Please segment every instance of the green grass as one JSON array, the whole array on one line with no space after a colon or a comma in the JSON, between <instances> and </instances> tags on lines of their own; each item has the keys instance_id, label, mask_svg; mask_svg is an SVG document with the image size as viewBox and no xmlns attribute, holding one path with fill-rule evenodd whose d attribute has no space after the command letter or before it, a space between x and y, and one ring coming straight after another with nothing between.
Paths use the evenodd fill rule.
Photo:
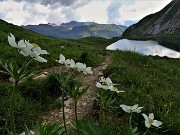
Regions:
<instances>
[{"instance_id":1,"label":"green grass","mask_svg":"<svg viewBox=\"0 0 180 135\"><path fill-rule=\"evenodd\" d=\"M50 76L43 80L36 80L29 79L25 82L19 85L18 90L15 96L16 100L15 105L15 118L16 128L17 128L19 132L24 130L23 129L25 125L26 125L31 127L33 123L34 124L40 120L39 117L45 110L47 110L54 101L61 96L61 91L59 88L59 84L57 80L51 75ZM1 83L0 86L0 109L1 107L0 116L0 134L3 134L4 130L5 126L7 131L10 129L10 121L9 108L11 92L13 86L9 83ZM5 130L5 134L7 134L6 132Z\"/></svg>"},{"instance_id":2,"label":"green grass","mask_svg":"<svg viewBox=\"0 0 180 135\"><path fill-rule=\"evenodd\" d=\"M142 56L142 55L130 52L114 51L113 58L113 62L108 67L106 71L106 75L111 77L114 82L120 84L118 87L122 90L125 90L125 93L120 93L115 96L117 99L113 107L117 108L113 110L114 115L121 116L127 116L120 107L117 107L121 104L129 105L131 106L135 104L139 104L139 106L143 106L143 112L147 114L150 113L154 113L155 119L159 120L163 122L162 128L157 131L152 131L151 134L156 133L165 135L178 134L180 133L179 127L180 125L180 103L179 99L180 95L180 90L179 92L180 85L179 81L180 75L180 63L179 59L174 59L155 57ZM135 115L134 120L139 125L135 125L142 131L140 132L145 131L144 124L143 117L139 115ZM110 122L113 124L106 123L113 126L111 128L115 128L115 130L119 130L120 126L117 125L122 123L122 119L119 121L115 121L120 119L114 118L113 114ZM116 122L117 126L114 126Z\"/></svg>"}]
</instances>

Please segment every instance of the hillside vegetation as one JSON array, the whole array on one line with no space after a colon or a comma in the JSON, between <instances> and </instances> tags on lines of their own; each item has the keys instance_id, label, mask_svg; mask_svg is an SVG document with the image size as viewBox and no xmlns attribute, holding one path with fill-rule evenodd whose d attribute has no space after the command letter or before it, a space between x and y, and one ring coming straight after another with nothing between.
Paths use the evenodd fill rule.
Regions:
<instances>
[{"instance_id":1,"label":"hillside vegetation","mask_svg":"<svg viewBox=\"0 0 180 135\"><path fill-rule=\"evenodd\" d=\"M47 59L52 61L48 63L43 65L45 67L55 65L53 61L54 58L58 59L60 53L63 53L68 58L72 58L76 61L81 61L81 55L84 53L88 53L89 57L89 60L87 64L90 66L94 66L102 60L102 55L103 47L104 49L107 44L111 44L119 39L116 39L108 40L104 38L92 37L76 40L61 40L56 38L44 36L36 33L8 23L2 20L0 20L0 44L1 48L0 53L0 57L2 61L6 60L12 57L16 58L17 59L24 59L18 55L18 54L13 48L9 47L8 41L7 40L7 36L11 33L16 37L16 41L20 41L18 40L23 39L29 40L31 43L35 43L39 45L40 45L40 47L46 50L51 54L47 56Z\"/></svg>"}]
</instances>

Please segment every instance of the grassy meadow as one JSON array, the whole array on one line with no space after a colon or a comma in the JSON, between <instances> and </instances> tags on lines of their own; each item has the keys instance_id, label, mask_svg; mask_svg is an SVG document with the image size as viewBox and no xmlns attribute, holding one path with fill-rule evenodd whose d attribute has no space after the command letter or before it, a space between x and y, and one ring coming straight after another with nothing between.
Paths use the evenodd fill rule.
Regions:
<instances>
[{"instance_id":1,"label":"grassy meadow","mask_svg":"<svg viewBox=\"0 0 180 135\"><path fill-rule=\"evenodd\" d=\"M138 128L137 132L140 135L144 134L149 135L180 135L180 99L179 101L180 93L180 59L172 59L165 57L161 58L161 57L144 56L133 52L123 51L111 51L105 50L106 46L116 41L116 39L108 39L93 37L76 40L69 39L63 40L58 39L41 35L4 22L0 21L0 60L4 61L11 58L15 59L20 66L25 59L25 58L17 52L17 49L14 49L8 44L7 37L10 32L16 37L16 41L23 39L29 40L32 43L36 43L49 52L49 55L42 55L49 61L44 64L39 64L37 61L32 63L29 68L37 67L37 71L41 69L57 65L54 59L59 59L59 54L62 53L67 58L71 58L77 61L85 63L89 66L96 67L99 63L103 61L104 57L108 55L112 55L112 61L111 63L104 72L104 77L110 77L114 83L116 83L119 90L124 90L124 93L107 92L106 98L112 97L113 103L105 111L105 118L104 123L99 123L98 114L90 118L100 124L95 124L85 121L81 121L88 124L79 124L79 127L94 130L92 135L136 135L127 131L126 130L126 125L128 121L128 114L123 111L120 105L123 104L131 106L135 104L139 104L139 106L143 107L142 112L146 114L154 113L156 119L162 121L163 124L158 128L153 128L147 129L144 124L144 119L141 114L133 114L132 121L132 126ZM30 78L23 83L19 84L17 91L15 95L16 100L15 105L15 119L16 127L19 133L23 131L26 124L30 129L36 122L41 121L39 116L44 112L52 108L52 104L61 94L61 90L59 89L58 82L51 74L46 79L40 80L33 80ZM12 83L6 81L11 77L0 73L0 135L7 135L10 130L10 118L9 111L10 97L13 86ZM97 102L95 106L98 111L100 106L100 105ZM105 134L105 129L109 130ZM90 128L86 125L92 125ZM0 71L4 68L0 67ZM95 127L98 125L103 127ZM96 130L100 131L96 134Z\"/></svg>"},{"instance_id":2,"label":"grassy meadow","mask_svg":"<svg viewBox=\"0 0 180 135\"><path fill-rule=\"evenodd\" d=\"M106 75L110 77L113 81L120 85L117 87L121 90L123 90L126 92L119 94L115 95L116 101L112 108L112 113L106 116L110 116L109 120L107 120L107 125L111 125L110 123L114 123L111 127L118 132L118 131L122 124L128 120L126 118L122 120L122 116L128 116L122 110L122 109L118 107L120 104L131 105L138 104L143 107L145 107L141 110L145 113L154 113L156 119L161 121L164 123L160 129L156 129L148 134L151 135L157 134L164 135L176 135L180 134L180 103L179 99L180 95L180 63L179 59L173 59L157 57L143 56L139 54L131 52L115 51L111 53L113 53L113 61L111 65L109 65L106 71ZM133 116L134 124L143 131L144 129L145 131L143 117L139 114ZM113 117L119 117L116 119ZM140 134L144 134L141 131Z\"/></svg>"}]
</instances>

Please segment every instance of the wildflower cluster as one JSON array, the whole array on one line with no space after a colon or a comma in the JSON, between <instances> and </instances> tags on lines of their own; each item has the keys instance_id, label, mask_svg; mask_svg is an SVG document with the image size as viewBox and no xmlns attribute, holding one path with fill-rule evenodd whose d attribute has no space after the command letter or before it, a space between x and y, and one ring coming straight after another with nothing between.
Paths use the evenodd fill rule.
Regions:
<instances>
[{"instance_id":1,"label":"wildflower cluster","mask_svg":"<svg viewBox=\"0 0 180 135\"><path fill-rule=\"evenodd\" d=\"M163 122L156 120L154 120L154 114L152 113L149 114L149 117L145 114L144 113L142 114L145 119L145 125L148 129L149 127L150 129L151 125L158 127L163 124L161 123ZM130 113L134 112L139 113L142 111L140 110L144 107L138 107L138 104L136 104L132 106L127 106L122 104L122 105L119 106L125 111L125 112Z\"/></svg>"},{"instance_id":2,"label":"wildflower cluster","mask_svg":"<svg viewBox=\"0 0 180 135\"><path fill-rule=\"evenodd\" d=\"M108 90L113 91L114 91L118 93L123 92L125 91L119 91L117 87L114 86L118 84L113 84L113 83L109 77L107 78L101 77L99 80L99 82L96 82L96 87L99 88L106 90L110 89Z\"/></svg>"},{"instance_id":3,"label":"wildflower cluster","mask_svg":"<svg viewBox=\"0 0 180 135\"><path fill-rule=\"evenodd\" d=\"M156 120L154 120L154 114L152 113L149 114L149 117L145 114L144 113L142 114L145 119L145 125L148 129L149 127L150 129L151 125L158 127L163 124L161 123L163 122Z\"/></svg>"},{"instance_id":4,"label":"wildflower cluster","mask_svg":"<svg viewBox=\"0 0 180 135\"><path fill-rule=\"evenodd\" d=\"M99 82L96 82L96 87L99 88L106 90L114 91L118 93L123 92L125 91L120 91L114 86L119 84L114 84L108 76L108 78L100 77ZM131 130L132 128L131 120L132 118L132 113L140 113L142 108L144 107L138 107L138 104L132 105L134 106L129 106L122 104L120 106L125 112L130 113L129 124ZM148 129L149 127L150 129L151 125L158 127L162 124L162 122L157 120L154 120L154 114L152 113L149 114L149 117L145 114L144 113L142 114L145 119L145 125ZM101 94L100 97L103 102L102 98L103 99L107 99L105 98L103 98L103 94Z\"/></svg>"},{"instance_id":5,"label":"wildflower cluster","mask_svg":"<svg viewBox=\"0 0 180 135\"><path fill-rule=\"evenodd\" d=\"M10 32L10 36L8 36L8 41L11 46L15 48L19 49L19 53L25 56L31 56L35 60L39 62L46 62L48 61L39 55L43 54L47 54L49 53L45 50L41 50L40 46L36 44L32 43L32 44L25 40L20 40L17 45L17 43L16 43L14 35L13 36Z\"/></svg>"},{"instance_id":6,"label":"wildflower cluster","mask_svg":"<svg viewBox=\"0 0 180 135\"><path fill-rule=\"evenodd\" d=\"M57 60L54 61L58 61L57 62L64 65L69 68L76 69L80 72L82 71L84 74L93 74L93 70L92 72L91 67L86 67L86 66L85 62L84 64L79 62L75 63L73 59L65 59L65 55L64 57L61 53L59 57L61 59Z\"/></svg>"}]
</instances>

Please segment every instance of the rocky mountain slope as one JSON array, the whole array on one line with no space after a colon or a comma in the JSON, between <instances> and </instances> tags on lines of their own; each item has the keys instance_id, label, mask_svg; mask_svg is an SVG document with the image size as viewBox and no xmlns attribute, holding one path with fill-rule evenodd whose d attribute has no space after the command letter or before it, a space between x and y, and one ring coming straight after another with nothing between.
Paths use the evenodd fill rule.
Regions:
<instances>
[{"instance_id":1,"label":"rocky mountain slope","mask_svg":"<svg viewBox=\"0 0 180 135\"><path fill-rule=\"evenodd\" d=\"M168 5L158 12L147 16L142 19L137 23L132 25L126 29L123 33L123 36L129 36L133 37L140 36L145 36L164 35L168 34L173 35L180 35L180 0L172 0Z\"/></svg>"},{"instance_id":2,"label":"rocky mountain slope","mask_svg":"<svg viewBox=\"0 0 180 135\"><path fill-rule=\"evenodd\" d=\"M80 22L72 21L68 23L62 23L61 25L51 24L50 23L46 24L32 25L22 26L23 28L28 29L41 34L58 38L67 38L76 39L93 36L100 37L109 38L116 37L122 34L127 27L121 25L109 24L98 24L94 22Z\"/></svg>"}]
</instances>

